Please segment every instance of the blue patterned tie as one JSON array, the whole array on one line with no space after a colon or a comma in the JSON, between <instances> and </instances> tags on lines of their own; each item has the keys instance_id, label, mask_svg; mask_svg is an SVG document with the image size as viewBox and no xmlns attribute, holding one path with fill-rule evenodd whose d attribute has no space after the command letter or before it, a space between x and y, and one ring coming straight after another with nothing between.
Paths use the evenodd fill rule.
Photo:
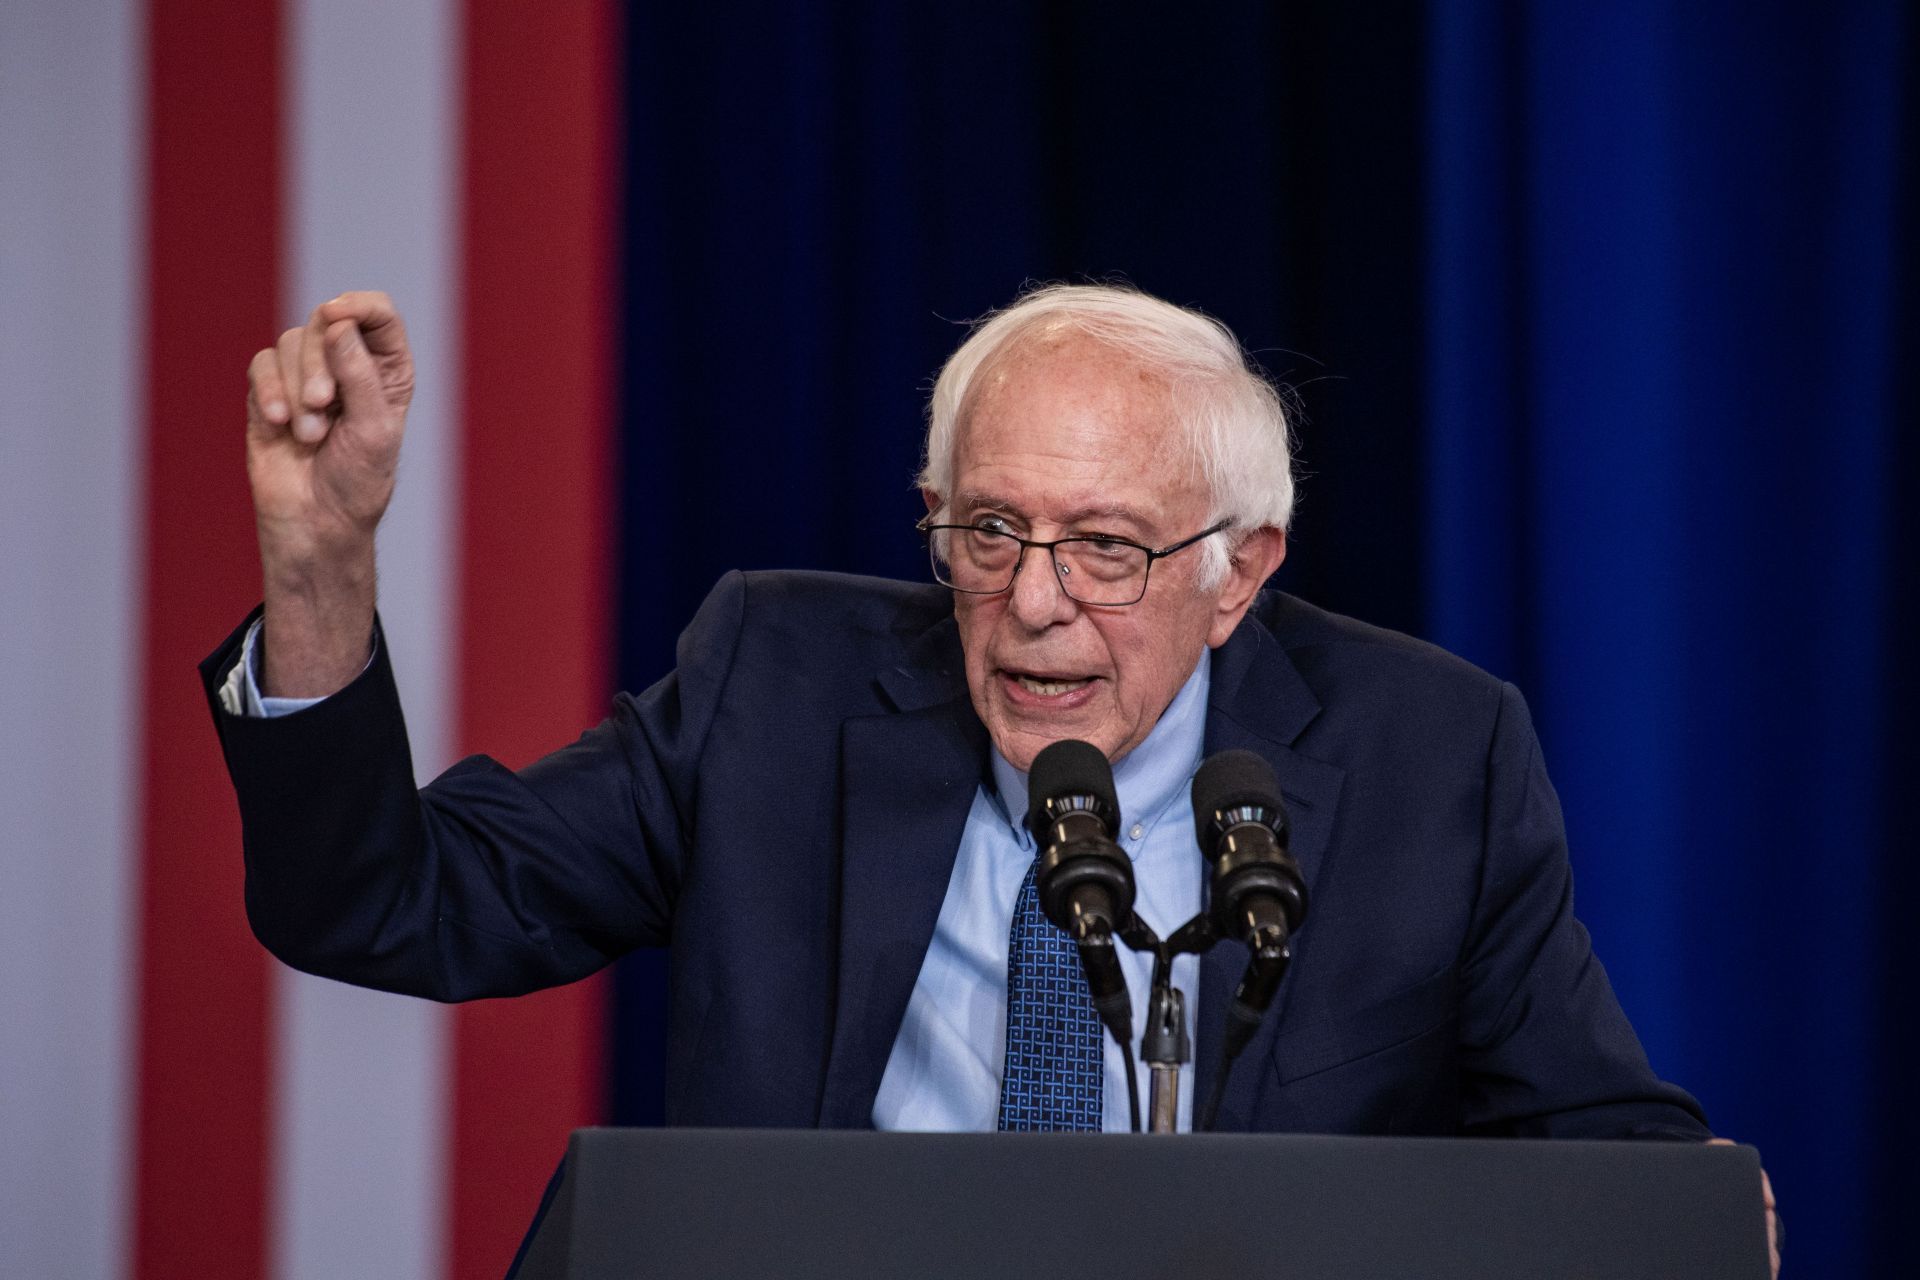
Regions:
<instances>
[{"instance_id":1,"label":"blue patterned tie","mask_svg":"<svg viewBox=\"0 0 1920 1280\"><path fill-rule=\"evenodd\" d=\"M1037 859L1024 879L1015 905L1009 943L1007 1031L998 1125L1000 1130L1099 1131L1103 1116L1103 1031L1070 936L1045 919L1040 909L1036 885Z\"/></svg>"}]
</instances>

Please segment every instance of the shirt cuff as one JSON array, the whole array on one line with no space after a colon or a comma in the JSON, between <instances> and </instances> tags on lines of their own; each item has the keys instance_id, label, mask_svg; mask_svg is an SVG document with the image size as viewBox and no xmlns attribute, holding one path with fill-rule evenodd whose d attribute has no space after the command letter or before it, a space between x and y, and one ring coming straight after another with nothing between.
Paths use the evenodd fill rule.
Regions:
<instances>
[{"instance_id":1,"label":"shirt cuff","mask_svg":"<svg viewBox=\"0 0 1920 1280\"><path fill-rule=\"evenodd\" d=\"M264 619L256 619L247 632L239 658L220 685L218 694L221 705L231 715L253 718L278 718L316 705L325 698L266 697L260 692L258 680L259 643ZM374 654L370 651L367 667L371 667Z\"/></svg>"}]
</instances>

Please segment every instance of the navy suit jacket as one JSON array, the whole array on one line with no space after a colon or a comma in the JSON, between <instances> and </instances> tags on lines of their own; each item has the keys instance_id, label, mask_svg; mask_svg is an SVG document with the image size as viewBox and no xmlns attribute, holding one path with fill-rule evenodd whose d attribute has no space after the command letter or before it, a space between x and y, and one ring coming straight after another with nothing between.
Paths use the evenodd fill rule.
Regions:
<instances>
[{"instance_id":1,"label":"navy suit jacket","mask_svg":"<svg viewBox=\"0 0 1920 1280\"><path fill-rule=\"evenodd\" d=\"M315 707L278 720L231 717L211 694L238 655L243 626L202 667L244 820L248 915L261 942L296 969L443 1001L509 995L580 978L639 945L671 948L667 1120L677 1125L864 1126L938 915L971 800L987 769L988 738L969 701L949 592L933 586L787 571L726 576L680 638L677 670L570 745L518 772L474 756L417 792L385 644L359 680ZM1706 1137L1697 1104L1653 1075L1574 914L1561 816L1518 692L1433 647L1265 592L1214 659L1205 751L1248 747L1270 760L1280 778L1312 908L1265 1026L1235 1068L1218 1127L1284 1131ZM1208 1081L1244 953L1222 945L1202 960L1195 1078Z\"/></svg>"}]
</instances>

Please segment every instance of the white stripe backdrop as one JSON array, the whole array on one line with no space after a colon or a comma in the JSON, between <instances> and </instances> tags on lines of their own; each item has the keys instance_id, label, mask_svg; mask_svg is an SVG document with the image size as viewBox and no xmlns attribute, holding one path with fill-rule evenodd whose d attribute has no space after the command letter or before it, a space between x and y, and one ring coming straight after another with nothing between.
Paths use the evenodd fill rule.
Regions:
<instances>
[{"instance_id":1,"label":"white stripe backdrop","mask_svg":"<svg viewBox=\"0 0 1920 1280\"><path fill-rule=\"evenodd\" d=\"M132 959L135 952L138 797L141 530L138 500L145 430L135 398L142 378L144 137L142 6L112 0L9 0L0 6L0 1275L90 1278L120 1275L129 1243Z\"/></svg>"},{"instance_id":2,"label":"white stripe backdrop","mask_svg":"<svg viewBox=\"0 0 1920 1280\"><path fill-rule=\"evenodd\" d=\"M292 0L286 27L286 324L299 324L313 305L349 288L382 288L403 309L419 367L395 502L383 526L380 555L382 616L400 678L416 768L424 781L451 763L455 680L455 429L459 202L456 8L451 0ZM281 969L277 985L275 1138L272 1217L276 1270L281 1280L434 1276L442 1273L450 1062L446 1010L426 1002L361 990Z\"/></svg>"},{"instance_id":3,"label":"white stripe backdrop","mask_svg":"<svg viewBox=\"0 0 1920 1280\"><path fill-rule=\"evenodd\" d=\"M106 1278L125 1275L131 1253L133 1001L137 952L142 511L145 284L145 5L124 0L12 0L0 6L0 976L0 1275ZM459 185L456 10L451 0L295 0L286 7L285 323L343 288L385 287L404 307L421 367L397 499L382 542L382 612L398 660L418 771L429 777L451 760L453 726ZM428 1003L369 993L280 970L276 994L272 1233L278 1277L432 1277L443 1268L449 1071L446 1012ZM241 476L238 393L230 480ZM74 778L87 779L86 802L74 803Z\"/></svg>"}]
</instances>

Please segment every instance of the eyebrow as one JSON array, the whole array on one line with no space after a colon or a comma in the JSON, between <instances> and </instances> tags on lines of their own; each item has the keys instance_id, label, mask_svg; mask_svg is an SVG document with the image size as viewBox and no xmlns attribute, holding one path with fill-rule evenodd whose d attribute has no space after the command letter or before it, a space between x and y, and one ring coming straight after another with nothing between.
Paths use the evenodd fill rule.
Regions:
<instances>
[{"instance_id":1,"label":"eyebrow","mask_svg":"<svg viewBox=\"0 0 1920 1280\"><path fill-rule=\"evenodd\" d=\"M1143 532L1154 527L1148 517L1135 509L1117 504L1092 504L1066 512L1059 521L1063 526L1074 526L1097 520L1117 520L1128 522ZM1014 503L998 495L976 491L963 491L959 496L958 508L975 511L989 511L1025 517L1025 513Z\"/></svg>"}]
</instances>

